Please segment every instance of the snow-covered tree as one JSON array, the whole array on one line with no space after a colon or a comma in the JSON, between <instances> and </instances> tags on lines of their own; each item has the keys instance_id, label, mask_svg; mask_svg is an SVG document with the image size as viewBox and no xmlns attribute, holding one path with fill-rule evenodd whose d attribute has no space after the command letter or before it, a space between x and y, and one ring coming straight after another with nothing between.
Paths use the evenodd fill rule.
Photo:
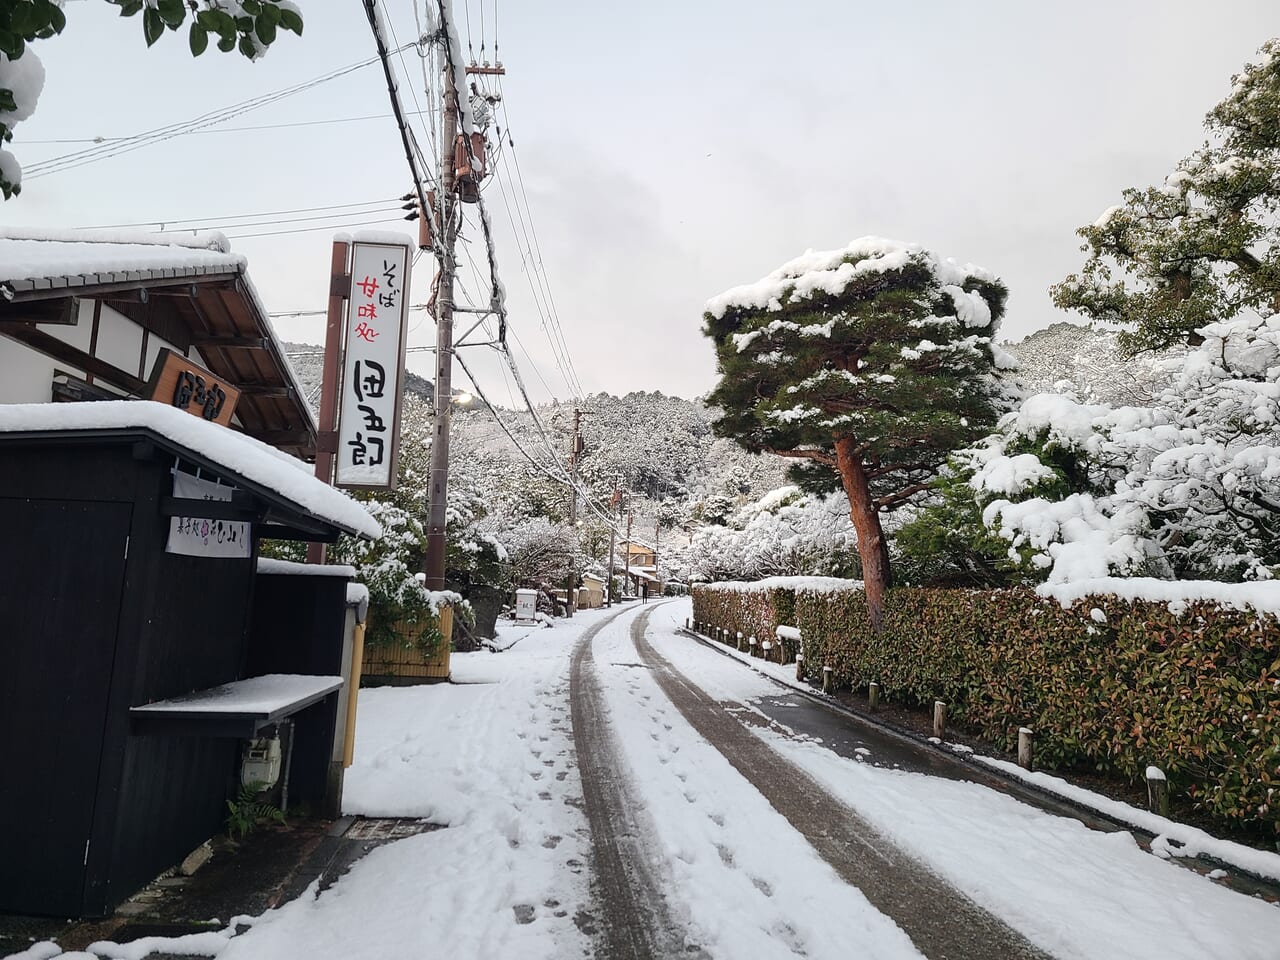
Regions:
<instances>
[{"instance_id":1,"label":"snow-covered tree","mask_svg":"<svg viewBox=\"0 0 1280 960\"><path fill-rule=\"evenodd\" d=\"M1126 345L1132 350L1166 347L1182 341L1195 346L1205 324L1229 320L1246 311L1269 317L1280 310L1280 93L1280 40L1271 40L1260 49L1261 60L1233 78L1232 92L1205 118L1210 140L1180 163L1160 186L1124 190L1122 203L1104 212L1094 224L1079 229L1088 257L1081 274L1069 276L1050 290L1056 305L1081 312L1092 319L1124 326Z\"/></svg>"},{"instance_id":2,"label":"snow-covered tree","mask_svg":"<svg viewBox=\"0 0 1280 960\"><path fill-rule=\"evenodd\" d=\"M684 580L751 580L771 576L836 576L851 577L857 575L856 538L849 516L849 503L843 493L809 494L794 486L784 486L735 511L726 524L707 524L694 531L688 543L673 542L665 554L676 576Z\"/></svg>"},{"instance_id":3,"label":"snow-covered tree","mask_svg":"<svg viewBox=\"0 0 1280 960\"><path fill-rule=\"evenodd\" d=\"M1016 343L1006 343L1002 345L1018 362L1017 383L1028 396L1048 392L1071 393L1083 402L1116 405L1149 405L1172 383L1177 369L1187 350L1183 347L1131 356L1122 348L1117 331L1063 322L1058 322L1033 333Z\"/></svg>"},{"instance_id":4,"label":"snow-covered tree","mask_svg":"<svg viewBox=\"0 0 1280 960\"><path fill-rule=\"evenodd\" d=\"M714 428L754 452L768 451L836 470L849 501L872 623L878 628L892 570L879 515L922 493L950 453L987 433L1008 401L999 368L1013 363L993 341L1008 291L991 273L939 257L917 245L866 237L840 250L807 253L755 283L731 289L707 303L704 332L714 340L721 380L707 400L723 411Z\"/></svg>"},{"instance_id":5,"label":"snow-covered tree","mask_svg":"<svg viewBox=\"0 0 1280 960\"><path fill-rule=\"evenodd\" d=\"M1280 317L1247 317L1201 328L1202 344L1188 355L1174 382L1151 406L1110 407L1052 393L1033 396L1001 422L999 431L980 445L952 458L953 475L943 484L942 499L903 532L908 539L946 526L996 566L1031 579L1061 581L1138 574L1169 578L1268 579L1280 572Z\"/></svg>"},{"instance_id":6,"label":"snow-covered tree","mask_svg":"<svg viewBox=\"0 0 1280 960\"><path fill-rule=\"evenodd\" d=\"M193 55L198 56L207 50L211 37L216 37L215 46L222 52L236 51L256 61L276 39L279 29L302 34L303 22L299 8L289 0L106 0L120 9L121 16L130 17L141 13L143 36L149 48L168 30L177 31L192 13L187 39ZM48 39L61 33L67 24L61 0L5 0L0 5L0 144L12 141L14 125L32 115L45 80L44 68L37 56L26 48L34 41ZM21 167L13 154L0 148L0 191L6 200L20 192Z\"/></svg>"}]
</instances>

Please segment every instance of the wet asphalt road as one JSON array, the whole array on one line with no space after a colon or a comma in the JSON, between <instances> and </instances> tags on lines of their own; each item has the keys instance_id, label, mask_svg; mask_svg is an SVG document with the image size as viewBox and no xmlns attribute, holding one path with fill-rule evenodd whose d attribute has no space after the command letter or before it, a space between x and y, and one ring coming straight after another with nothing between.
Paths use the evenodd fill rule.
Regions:
<instances>
[{"instance_id":1,"label":"wet asphalt road","mask_svg":"<svg viewBox=\"0 0 1280 960\"><path fill-rule=\"evenodd\" d=\"M634 802L594 670L592 643L598 632L631 608L624 609L586 630L574 650L570 673L570 701L574 742L583 789L583 806L590 830L592 854L591 885L599 923L597 956L613 960L641 960L645 958L706 956L696 945L686 943L685 932L673 921L665 894L649 865L651 823L644 821L643 804Z\"/></svg>"},{"instance_id":2,"label":"wet asphalt road","mask_svg":"<svg viewBox=\"0 0 1280 960\"><path fill-rule=\"evenodd\" d=\"M1007 925L896 847L890 840L748 730L737 717L756 716L746 711L731 712L681 674L650 645L644 636L650 615L647 611L631 622L631 637L639 653L664 692L700 735L721 753L799 831L840 876L860 890L875 907L893 919L930 960L1043 960L1048 956ZM787 724L793 728L802 710L774 706L787 712ZM843 734L840 741L851 751L866 741L853 742Z\"/></svg>"}]
</instances>

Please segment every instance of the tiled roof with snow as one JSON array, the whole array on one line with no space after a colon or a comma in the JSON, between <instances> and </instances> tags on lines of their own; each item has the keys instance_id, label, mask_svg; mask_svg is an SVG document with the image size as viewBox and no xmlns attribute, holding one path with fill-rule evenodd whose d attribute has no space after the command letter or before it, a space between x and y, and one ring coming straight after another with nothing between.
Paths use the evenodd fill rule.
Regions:
<instances>
[{"instance_id":1,"label":"tiled roof with snow","mask_svg":"<svg viewBox=\"0 0 1280 960\"><path fill-rule=\"evenodd\" d=\"M244 272L246 258L232 253L225 235L216 232L185 234L144 233L135 231L85 231L23 227L0 228L0 284L17 293L35 289L68 288L101 284Z\"/></svg>"}]
</instances>

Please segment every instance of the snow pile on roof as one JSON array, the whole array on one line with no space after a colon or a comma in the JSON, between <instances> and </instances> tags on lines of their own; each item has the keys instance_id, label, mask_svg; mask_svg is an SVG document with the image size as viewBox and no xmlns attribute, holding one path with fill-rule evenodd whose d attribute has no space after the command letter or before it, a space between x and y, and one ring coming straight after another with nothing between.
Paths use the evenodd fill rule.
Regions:
<instances>
[{"instance_id":1,"label":"snow pile on roof","mask_svg":"<svg viewBox=\"0 0 1280 960\"><path fill-rule=\"evenodd\" d=\"M83 431L140 428L151 430L181 446L229 469L239 477L275 492L313 515L341 528L369 538L381 537L381 527L359 503L314 477L310 466L253 438L155 401L107 401L101 402L44 404L0 404L0 433L22 433L56 431Z\"/></svg>"},{"instance_id":2,"label":"snow pile on roof","mask_svg":"<svg viewBox=\"0 0 1280 960\"><path fill-rule=\"evenodd\" d=\"M202 268L228 272L244 272L247 258L231 253L228 239L219 232L184 234L149 233L137 231L84 231L22 227L18 228L0 228L0 282L43 279L106 273L166 270L186 270Z\"/></svg>"},{"instance_id":3,"label":"snow pile on roof","mask_svg":"<svg viewBox=\"0 0 1280 960\"><path fill-rule=\"evenodd\" d=\"M709 300L704 309L714 317L720 318L731 308L780 310L784 300L810 298L816 293L838 296L852 280L864 275L900 269L913 262L926 263L956 303L959 318L968 326L982 326L991 321L989 307L981 297L974 298L960 289L965 282L973 278L995 282L995 276L982 268L942 258L918 244L868 236L853 241L844 248L825 251L811 250L781 266L759 281L735 287Z\"/></svg>"},{"instance_id":4,"label":"snow pile on roof","mask_svg":"<svg viewBox=\"0 0 1280 960\"><path fill-rule=\"evenodd\" d=\"M333 242L382 244L397 246L403 246L413 251L417 251L417 240L402 232L382 230L371 230L367 229L350 232L341 232L334 234Z\"/></svg>"}]
</instances>

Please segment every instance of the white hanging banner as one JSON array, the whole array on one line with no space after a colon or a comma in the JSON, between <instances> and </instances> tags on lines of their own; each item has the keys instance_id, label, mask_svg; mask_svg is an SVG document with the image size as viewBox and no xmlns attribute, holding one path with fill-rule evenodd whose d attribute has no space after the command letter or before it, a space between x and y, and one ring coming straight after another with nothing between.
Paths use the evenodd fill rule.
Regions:
<instances>
[{"instance_id":1,"label":"white hanging banner","mask_svg":"<svg viewBox=\"0 0 1280 960\"><path fill-rule=\"evenodd\" d=\"M251 526L249 522L189 517L172 517L166 552L191 556L222 558L248 558L251 553ZM235 488L205 480L176 470L174 474L173 496L177 499L216 501L230 501Z\"/></svg>"},{"instance_id":2,"label":"white hanging banner","mask_svg":"<svg viewBox=\"0 0 1280 960\"><path fill-rule=\"evenodd\" d=\"M339 417L335 486L351 488L394 489L396 483L400 405L403 380L409 262L407 245L359 242L352 243L351 288L347 303L343 376L338 405Z\"/></svg>"}]
</instances>

